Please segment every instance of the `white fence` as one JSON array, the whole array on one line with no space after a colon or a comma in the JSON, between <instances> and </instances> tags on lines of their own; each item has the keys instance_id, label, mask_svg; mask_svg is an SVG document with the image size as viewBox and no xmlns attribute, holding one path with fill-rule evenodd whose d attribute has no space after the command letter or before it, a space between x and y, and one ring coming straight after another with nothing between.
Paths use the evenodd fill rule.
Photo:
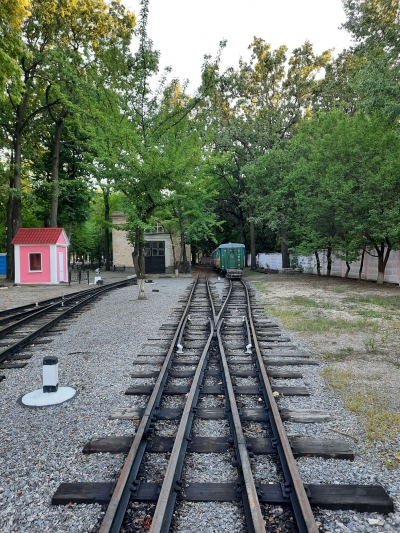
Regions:
<instances>
[{"instance_id":1,"label":"white fence","mask_svg":"<svg viewBox=\"0 0 400 533\"><path fill-rule=\"evenodd\" d=\"M390 251L389 259L385 270L384 281L393 283L400 284L400 250ZM378 258L365 253L362 275L362 279L376 281L378 273ZM259 267L267 267L280 270L282 267L282 258L280 253L273 253L267 254L263 253L256 256L256 262ZM316 260L315 256L297 256L297 263L302 266L304 272L312 274L317 274ZM346 262L339 258L332 255L332 264L331 275L336 276L344 277L347 269ZM353 278L358 278L360 263L360 259L350 264L350 271L348 277ZM326 251L321 251L319 255L321 266L321 272L324 276L327 271L327 260ZM251 256L248 254L247 265L251 266ZM371 254L376 255L375 250L370 250ZM291 264L294 258L291 257Z\"/></svg>"}]
</instances>

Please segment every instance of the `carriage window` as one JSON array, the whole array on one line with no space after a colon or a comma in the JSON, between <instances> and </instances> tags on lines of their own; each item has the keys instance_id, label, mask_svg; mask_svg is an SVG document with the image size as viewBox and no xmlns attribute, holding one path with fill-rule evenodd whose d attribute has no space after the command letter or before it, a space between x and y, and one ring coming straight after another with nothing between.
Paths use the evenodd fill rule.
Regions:
<instances>
[{"instance_id":1,"label":"carriage window","mask_svg":"<svg viewBox=\"0 0 400 533\"><path fill-rule=\"evenodd\" d=\"M29 256L29 271L31 272L35 272L42 271L42 264L41 258L42 254L40 253L30 253Z\"/></svg>"},{"instance_id":2,"label":"carriage window","mask_svg":"<svg viewBox=\"0 0 400 533\"><path fill-rule=\"evenodd\" d=\"M234 259L235 257L234 250L232 249L230 249L230 258Z\"/></svg>"}]
</instances>

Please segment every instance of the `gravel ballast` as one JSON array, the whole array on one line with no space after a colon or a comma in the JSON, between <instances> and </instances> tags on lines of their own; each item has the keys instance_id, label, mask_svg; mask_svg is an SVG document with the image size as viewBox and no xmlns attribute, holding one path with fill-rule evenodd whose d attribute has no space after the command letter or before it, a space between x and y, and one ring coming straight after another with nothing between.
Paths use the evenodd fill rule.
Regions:
<instances>
[{"instance_id":1,"label":"gravel ballast","mask_svg":"<svg viewBox=\"0 0 400 533\"><path fill-rule=\"evenodd\" d=\"M118 435L133 435L139 423L129 420L110 420L109 416L115 409L127 407L143 407L149 401L147 396L125 396L128 386L154 383L152 378L131 378L133 372L156 370L161 367L133 364L147 359L136 355L154 350L141 348L152 337L161 337L168 332L159 329L162 323L177 321L172 308L182 306L178 303L191 279L157 279L154 293L151 285L146 286L148 301L137 301L137 287L131 287L110 293L95 303L92 308L67 325L67 330L33 355L24 369L3 371L8 378L2 382L1 404L3 425L0 458L0 529L1 533L74 532L96 532L103 508L97 505L51 507L51 497L61 482L87 481L108 482L115 481L126 455L95 454L83 455L82 448L90 438ZM347 439L357 454L354 462L305 457L298 460L298 467L306 483L381 484L395 501L395 512L388 516L348 511L318 511L317 518L321 533L396 533L400 531L400 481L397 469L388 470L380 457L379 446L367 446L363 429L356 417L347 410L338 396L328 389L321 375L321 367L280 367L280 370L302 371L303 380L273 380L274 385L305 385L312 395L306 398L278 396L277 401L280 408L325 409L333 415L330 423L309 424L285 423L288 434ZM177 504L171 529L177 533L221 532L246 532L242 507L236 504L207 502L203 503L182 502ZM49 408L25 409L16 401L25 393L41 387L42 377L42 360L44 355L56 355L59 359L61 386L73 386L80 392L73 401ZM222 456L211 454L191 454L185 464L185 476L188 482L223 480L235 481L235 470L231 465L232 456L228 453ZM271 458L259 456L253 462L254 473L260 483L278 483L282 481L279 468ZM230 430L226 420L194 420L192 436L230 436ZM283 526L283 519L289 515L285 509L264 505L267 532L296 532L295 524ZM166 455L148 453L141 473L148 480L161 480L167 464ZM265 424L243 422L244 435L248 437L267 437ZM157 421L155 435L174 436L178 426L177 421ZM318 357L307 344L286 330L282 332L302 350ZM241 396L242 407L259 405L258 396ZM208 394L199 403L220 406L225 403ZM182 400L178 395L163 399L164 406L177 406ZM253 378L235 378L236 384L254 384ZM145 523L149 506L138 504L137 508L142 510ZM171 378L170 383L185 384L185 379ZM215 378L207 378L207 383L215 383ZM131 509L136 517L135 504ZM348 433L348 438L337 432ZM221 290L223 283L216 285Z\"/></svg>"},{"instance_id":2,"label":"gravel ballast","mask_svg":"<svg viewBox=\"0 0 400 533\"><path fill-rule=\"evenodd\" d=\"M365 430L360 419L346 408L341 398L328 385L322 374L323 369L328 365L304 337L287 330L282 322L271 315L270 319L280 327L284 337L289 337L299 350L309 354L311 358L319 360L319 366L281 366L278 370L301 371L304 379L294 380L271 380L274 385L305 385L310 393L310 397L286 397L280 396L276 398L279 408L300 409L324 409L330 413L331 421L327 423L314 423L310 424L286 422L284 424L288 436L305 436L326 439L345 439L355 453L355 461L303 457L297 460L299 471L305 483L320 484L381 485L394 501L394 512L386 516L375 513L360 513L352 511L341 511L319 510L315 515L321 533L400 533L400 473L398 468L388 469L385 464L382 442L371 443L367 440ZM274 286L274 297L278 300L287 295L290 289L282 282L282 288L277 282ZM257 289L258 300L269 304L272 300ZM393 450L400 450L400 433L392 443ZM365 365L365 372L373 372L369 365ZM361 363L356 360L353 364L357 368ZM289 294L296 294L295 286ZM313 297L313 285L309 294Z\"/></svg>"},{"instance_id":3,"label":"gravel ballast","mask_svg":"<svg viewBox=\"0 0 400 533\"><path fill-rule=\"evenodd\" d=\"M101 508L99 505L78 505L51 507L51 498L60 483L85 481L98 482L114 481L124 462L124 455L97 454L87 455L82 453L83 446L90 438L118 435L133 435L137 426L133 421L108 420L113 409L132 406L133 399L123 393L132 383L131 372L138 370L132 364L135 354L142 352L141 345L157 332L161 324L169 320L174 306L178 306L178 300L192 280L183 278L158 280L146 286L147 300L137 301L137 287L133 286L108 293L89 310L75 319L74 323L66 323L68 329L41 350L35 352L25 368L2 371L7 377L0 385L2 421L0 464L0 531L4 533L69 532L91 532L96 526ZM74 386L80 393L71 401L57 406L29 409L16 402L21 396L42 386L42 360L45 355L58 356L60 386ZM10 289L14 294L12 307L32 302L32 290L40 301L66 289L50 287L44 289L19 287ZM148 398L135 396L135 406L146 405ZM151 292L153 287L160 292Z\"/></svg>"}]
</instances>

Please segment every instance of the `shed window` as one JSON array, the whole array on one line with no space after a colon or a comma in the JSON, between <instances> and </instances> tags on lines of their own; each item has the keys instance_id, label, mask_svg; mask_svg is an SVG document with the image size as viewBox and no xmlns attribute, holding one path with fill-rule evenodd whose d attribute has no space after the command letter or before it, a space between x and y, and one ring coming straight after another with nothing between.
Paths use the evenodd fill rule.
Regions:
<instances>
[{"instance_id":1,"label":"shed window","mask_svg":"<svg viewBox=\"0 0 400 533\"><path fill-rule=\"evenodd\" d=\"M41 258L42 254L40 253L30 253L29 256L29 269L31 272L34 271L41 271L42 269L42 262Z\"/></svg>"},{"instance_id":2,"label":"shed window","mask_svg":"<svg viewBox=\"0 0 400 533\"><path fill-rule=\"evenodd\" d=\"M146 257L155 256L165 256L165 242L163 241L151 241L145 243L145 255Z\"/></svg>"}]
</instances>

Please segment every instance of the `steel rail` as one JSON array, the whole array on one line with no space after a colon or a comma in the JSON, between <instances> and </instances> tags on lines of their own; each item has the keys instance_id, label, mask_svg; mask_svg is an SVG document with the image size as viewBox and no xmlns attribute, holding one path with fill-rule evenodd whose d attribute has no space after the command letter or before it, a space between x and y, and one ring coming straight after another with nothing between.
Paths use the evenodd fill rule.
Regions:
<instances>
[{"instance_id":1,"label":"steel rail","mask_svg":"<svg viewBox=\"0 0 400 533\"><path fill-rule=\"evenodd\" d=\"M188 436L188 431L191 425L191 420L193 417L193 409L197 401L200 390L199 386L202 382L207 361L210 346L213 336L213 327L211 331L205 345L197 367L185 405L175 439L161 489L158 499L153 519L150 528L149 533L168 533L170 525L170 517L172 514L174 502L170 502L177 497L172 494L179 477L177 471L179 462L183 455L182 450L185 440Z\"/></svg>"},{"instance_id":2,"label":"steel rail","mask_svg":"<svg viewBox=\"0 0 400 533\"><path fill-rule=\"evenodd\" d=\"M5 335L17 329L23 325L27 323L31 322L35 320L41 316L47 314L53 310L65 305L72 301L76 302L77 294L73 295L70 295L66 298L61 299L61 302L53 302L44 306L40 307L35 307L26 313L22 313L19 315L21 318L15 322L11 323L11 324L0 329L0 339ZM90 289L90 294L96 294L102 291L97 286L96 289ZM87 297L87 293L83 296Z\"/></svg>"},{"instance_id":3,"label":"steel rail","mask_svg":"<svg viewBox=\"0 0 400 533\"><path fill-rule=\"evenodd\" d=\"M111 290L119 288L130 284L131 280L124 280L124 281L106 285L93 291L88 295L86 294L84 298L77 302L73 306L68 308L64 311L33 332L30 333L15 343L9 346L0 352L0 363L6 360L9 356L22 349L28 344L47 331L60 321L67 317L78 309L86 305L92 300ZM21 325L28 323L47 314L54 308L58 308L60 304L57 303L39 310L34 316L32 315L21 320ZM76 295L68 299L77 299Z\"/></svg>"},{"instance_id":4,"label":"steel rail","mask_svg":"<svg viewBox=\"0 0 400 533\"><path fill-rule=\"evenodd\" d=\"M147 430L153 416L154 410L160 394L168 376L168 371L172 364L175 345L188 312L192 297L197 284L198 277L193 284L188 300L176 330L153 390L146 407L143 415L136 432L134 439L115 487L98 533L119 533L127 506L129 502L131 491L130 485L134 463L145 436Z\"/></svg>"},{"instance_id":5,"label":"steel rail","mask_svg":"<svg viewBox=\"0 0 400 533\"><path fill-rule=\"evenodd\" d=\"M16 307L17 311L15 314L9 314L2 317L0 315L0 326L6 324L13 323L13 321L18 320L24 317L32 315L40 309L44 309L48 306L56 302L53 300L52 302L41 306L34 304L28 304L33 307L27 308L30 306L25 306L21 309Z\"/></svg>"},{"instance_id":6,"label":"steel rail","mask_svg":"<svg viewBox=\"0 0 400 533\"><path fill-rule=\"evenodd\" d=\"M221 359L225 380L226 393L228 396L230 408L235 430L236 442L240 458L240 464L245 485L248 502L252 519L252 523L255 533L265 533L265 523L260 505L256 486L255 485L245 437L243 431L239 413L236 402L228 364L223 345L221 335L221 329L224 319L220 319L217 329L217 336L219 344Z\"/></svg>"},{"instance_id":7,"label":"steel rail","mask_svg":"<svg viewBox=\"0 0 400 533\"><path fill-rule=\"evenodd\" d=\"M18 315L31 312L38 309L38 307L42 307L50 305L54 303L60 302L66 297L62 296L57 296L50 299L37 302L37 307L36 307L36 303L32 303L0 311L0 317L12 318L13 314L17 314ZM68 294L68 298L72 297L74 298L89 291L93 291L93 288L88 288ZM30 309L28 308L31 306L35 306ZM0 318L0 324L3 319Z\"/></svg>"},{"instance_id":8,"label":"steel rail","mask_svg":"<svg viewBox=\"0 0 400 533\"><path fill-rule=\"evenodd\" d=\"M187 444L184 439L188 437L190 431L194 413L193 411L199 395L199 387L203 378L210 344L214 336L214 329L217 318L215 313L215 309L210 291L208 279L206 279L207 290L213 313L213 321L210 333L200 358L191 386L177 432L165 475L150 528L149 533L167 533L169 530L173 507L176 496L173 491L176 490L176 483L178 479L183 462L183 449L185 452ZM226 306L230 296L232 288L232 283L220 311L218 318L224 310Z\"/></svg>"},{"instance_id":9,"label":"steel rail","mask_svg":"<svg viewBox=\"0 0 400 533\"><path fill-rule=\"evenodd\" d=\"M7 324L11 322L34 314L39 310L43 310L48 307L54 304L59 305L64 302L78 298L94 292L98 292L101 288L104 289L104 286L96 286L87 288L65 295L57 296L50 299L24 305L0 311L0 326L3 324ZM129 279L109 284L107 286L123 283L127 281L131 282L130 277ZM4 331L0 330L0 334Z\"/></svg>"},{"instance_id":10,"label":"steel rail","mask_svg":"<svg viewBox=\"0 0 400 533\"><path fill-rule=\"evenodd\" d=\"M300 533L318 533L318 528L302 481L295 461L289 441L286 434L264 364L256 333L251 311L251 306L248 288L243 280L240 280L245 289L248 305L248 316L253 339L254 348L256 352L257 362L260 378L265 391L268 408L268 412L273 430L278 442L277 447L285 477L285 488L286 494L290 499Z\"/></svg>"}]
</instances>

